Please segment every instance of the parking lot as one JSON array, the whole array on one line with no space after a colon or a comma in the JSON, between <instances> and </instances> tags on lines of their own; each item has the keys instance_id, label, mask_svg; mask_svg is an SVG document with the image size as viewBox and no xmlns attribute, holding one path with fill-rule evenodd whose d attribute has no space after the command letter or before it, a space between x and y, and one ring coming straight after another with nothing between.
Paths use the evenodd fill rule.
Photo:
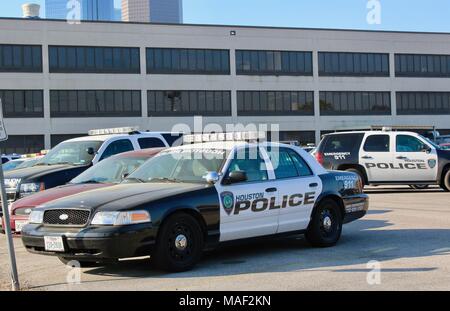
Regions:
<instances>
[{"instance_id":1,"label":"parking lot","mask_svg":"<svg viewBox=\"0 0 450 311\"><path fill-rule=\"evenodd\" d=\"M237 290L450 290L450 194L435 188L423 191L411 190L406 187L384 188L371 188L365 190L370 196L370 213L363 219L345 226L342 238L336 247L323 249L311 248L301 236L297 237L263 241L237 246L227 246L208 253L194 270L177 274L167 274L154 270L146 259L126 260L112 266L82 269L80 284L68 285L66 281L69 268L62 265L57 258L30 254L25 251L19 238L14 238L21 282L25 290ZM8 289L8 260L5 235L0 237L0 289ZM373 270L378 266L367 263L374 260L379 262L381 270L379 281Z\"/></svg>"}]
</instances>

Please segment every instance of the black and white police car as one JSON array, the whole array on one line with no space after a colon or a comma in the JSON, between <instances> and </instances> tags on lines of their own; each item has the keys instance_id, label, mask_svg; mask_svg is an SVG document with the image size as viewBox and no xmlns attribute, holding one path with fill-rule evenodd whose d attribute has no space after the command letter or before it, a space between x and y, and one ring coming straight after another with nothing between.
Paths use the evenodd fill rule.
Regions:
<instances>
[{"instance_id":1,"label":"black and white police car","mask_svg":"<svg viewBox=\"0 0 450 311\"><path fill-rule=\"evenodd\" d=\"M450 191L450 152L438 146L428 139L414 132L392 131L389 127L379 131L360 131L335 133L324 135L315 153L316 159L327 169L345 170L359 174L365 184L380 185L409 185L413 188L421 189L433 185L440 185L445 191Z\"/></svg>"},{"instance_id":2,"label":"black and white police car","mask_svg":"<svg viewBox=\"0 0 450 311\"><path fill-rule=\"evenodd\" d=\"M214 248L223 242L275 235L304 233L313 246L326 247L336 244L340 237L343 224L364 217L368 208L368 196L363 193L361 181L357 174L345 172L329 172L319 165L312 156L297 146L272 143L252 143L253 133L240 133L185 136L186 141L210 141L169 148L149 160L127 178L121 185L90 191L53 201L33 210L30 217L30 224L23 227L22 240L27 250L34 253L58 256L63 263L76 259L83 265L100 264L116 259L151 255L153 261L159 268L170 271L184 271L194 266L204 250Z\"/></svg>"}]
</instances>

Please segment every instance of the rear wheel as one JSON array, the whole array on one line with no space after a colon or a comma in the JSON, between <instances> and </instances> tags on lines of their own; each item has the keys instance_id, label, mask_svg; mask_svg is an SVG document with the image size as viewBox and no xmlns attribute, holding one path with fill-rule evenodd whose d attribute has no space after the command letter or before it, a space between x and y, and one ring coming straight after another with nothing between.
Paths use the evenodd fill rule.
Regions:
<instances>
[{"instance_id":1,"label":"rear wheel","mask_svg":"<svg viewBox=\"0 0 450 311\"><path fill-rule=\"evenodd\" d=\"M315 210L305 236L310 244L317 247L327 247L335 245L338 241L341 235L343 219L339 205L333 199L324 199Z\"/></svg>"},{"instance_id":2,"label":"rear wheel","mask_svg":"<svg viewBox=\"0 0 450 311\"><path fill-rule=\"evenodd\" d=\"M430 186L428 185L408 185L413 189L420 190L426 189Z\"/></svg>"},{"instance_id":3,"label":"rear wheel","mask_svg":"<svg viewBox=\"0 0 450 311\"><path fill-rule=\"evenodd\" d=\"M203 251L204 241L203 232L200 225L196 219L189 215L184 213L177 213L169 217L163 224L158 235L156 246L153 257L154 263L157 268L172 272L179 272L189 270L199 261Z\"/></svg>"},{"instance_id":4,"label":"rear wheel","mask_svg":"<svg viewBox=\"0 0 450 311\"><path fill-rule=\"evenodd\" d=\"M74 259L70 259L63 257L58 257L59 260L65 265L66 265L73 261L73 263L75 266L77 261L78 262L81 268L90 267L97 267L105 265L106 264L102 262L88 261L79 261Z\"/></svg>"},{"instance_id":5,"label":"rear wheel","mask_svg":"<svg viewBox=\"0 0 450 311\"><path fill-rule=\"evenodd\" d=\"M450 191L450 168L448 168L443 176L441 184L441 188L448 192Z\"/></svg>"}]
</instances>

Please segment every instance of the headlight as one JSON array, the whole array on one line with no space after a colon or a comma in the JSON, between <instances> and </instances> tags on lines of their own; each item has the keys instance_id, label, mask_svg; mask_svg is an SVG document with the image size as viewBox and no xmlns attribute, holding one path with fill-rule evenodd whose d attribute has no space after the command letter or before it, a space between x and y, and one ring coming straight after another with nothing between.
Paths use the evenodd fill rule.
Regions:
<instances>
[{"instance_id":1,"label":"headlight","mask_svg":"<svg viewBox=\"0 0 450 311\"><path fill-rule=\"evenodd\" d=\"M131 211L127 212L97 212L94 216L93 220L91 222L92 225L108 225L115 226L135 224L151 222L150 214L146 211Z\"/></svg>"},{"instance_id":2,"label":"headlight","mask_svg":"<svg viewBox=\"0 0 450 311\"><path fill-rule=\"evenodd\" d=\"M29 219L29 223L37 224L41 224L43 223L44 211L39 211L33 210L30 214Z\"/></svg>"},{"instance_id":3,"label":"headlight","mask_svg":"<svg viewBox=\"0 0 450 311\"><path fill-rule=\"evenodd\" d=\"M43 189L43 184L41 183L25 183L20 185L20 192L23 193L32 193L37 192Z\"/></svg>"},{"instance_id":4,"label":"headlight","mask_svg":"<svg viewBox=\"0 0 450 311\"><path fill-rule=\"evenodd\" d=\"M28 207L24 207L22 208L18 208L14 210L13 211L14 215L28 216L32 212L32 208Z\"/></svg>"}]
</instances>

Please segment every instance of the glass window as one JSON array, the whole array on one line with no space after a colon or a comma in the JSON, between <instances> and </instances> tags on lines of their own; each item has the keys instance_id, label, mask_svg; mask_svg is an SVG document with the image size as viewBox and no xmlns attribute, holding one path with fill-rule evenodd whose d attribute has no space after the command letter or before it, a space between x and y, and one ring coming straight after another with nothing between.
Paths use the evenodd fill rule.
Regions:
<instances>
[{"instance_id":1,"label":"glass window","mask_svg":"<svg viewBox=\"0 0 450 311\"><path fill-rule=\"evenodd\" d=\"M10 154L15 153L20 154L35 153L39 152L44 149L44 135L9 135L8 140L0 142L0 152L3 154Z\"/></svg>"},{"instance_id":2,"label":"glass window","mask_svg":"<svg viewBox=\"0 0 450 311\"><path fill-rule=\"evenodd\" d=\"M274 169L275 177L278 179L290 178L294 177L298 177L298 173L293 160L289 154L287 149L283 148L268 148L268 152L272 165Z\"/></svg>"},{"instance_id":3,"label":"glass window","mask_svg":"<svg viewBox=\"0 0 450 311\"><path fill-rule=\"evenodd\" d=\"M320 111L321 115L391 115L390 92L349 92L327 91L321 91L319 95L320 99Z\"/></svg>"},{"instance_id":4,"label":"glass window","mask_svg":"<svg viewBox=\"0 0 450 311\"><path fill-rule=\"evenodd\" d=\"M134 148L130 140L128 139L122 139L110 143L103 153L100 159L101 160L103 160L111 156L121 153L134 150Z\"/></svg>"},{"instance_id":5,"label":"glass window","mask_svg":"<svg viewBox=\"0 0 450 311\"><path fill-rule=\"evenodd\" d=\"M389 146L390 139L389 135L372 135L367 137L366 141L363 148L365 152L389 152L390 149Z\"/></svg>"},{"instance_id":6,"label":"glass window","mask_svg":"<svg viewBox=\"0 0 450 311\"><path fill-rule=\"evenodd\" d=\"M10 45L0 44L0 72L42 72L42 61L41 46L19 45Z\"/></svg>"},{"instance_id":7,"label":"glass window","mask_svg":"<svg viewBox=\"0 0 450 311\"><path fill-rule=\"evenodd\" d=\"M18 118L39 117L43 117L43 90L0 90L0 98L2 102L3 107L3 111L4 117L9 118Z\"/></svg>"},{"instance_id":8,"label":"glass window","mask_svg":"<svg viewBox=\"0 0 450 311\"><path fill-rule=\"evenodd\" d=\"M395 54L396 64L396 76L419 77L450 77L450 71L448 71L447 65L450 58L450 55L440 55L414 54Z\"/></svg>"},{"instance_id":9,"label":"glass window","mask_svg":"<svg viewBox=\"0 0 450 311\"><path fill-rule=\"evenodd\" d=\"M443 103L448 102L450 96L450 92L396 92L397 108L397 115L429 115L450 114L450 107L449 107Z\"/></svg>"},{"instance_id":10,"label":"glass window","mask_svg":"<svg viewBox=\"0 0 450 311\"><path fill-rule=\"evenodd\" d=\"M163 141L161 139L153 137L149 137L147 138L139 138L138 141L139 144L141 149L154 148L165 147L165 145Z\"/></svg>"},{"instance_id":11,"label":"glass window","mask_svg":"<svg viewBox=\"0 0 450 311\"><path fill-rule=\"evenodd\" d=\"M290 149L289 148L288 152L292 159L297 170L298 176L304 177L305 176L309 176L313 175L313 174L310 168L302 157L296 152Z\"/></svg>"},{"instance_id":12,"label":"glass window","mask_svg":"<svg viewBox=\"0 0 450 311\"><path fill-rule=\"evenodd\" d=\"M253 148L252 149L246 148L236 152L233 159L230 164L228 168L227 172L225 176L229 176L230 173L234 171L244 171L247 176L247 182L256 182L268 180L267 168L266 167L265 162L262 158L258 150Z\"/></svg>"},{"instance_id":13,"label":"glass window","mask_svg":"<svg viewBox=\"0 0 450 311\"><path fill-rule=\"evenodd\" d=\"M389 54L371 53L361 53L339 52L319 52L319 60L324 60L319 62L319 75L330 76L389 76Z\"/></svg>"},{"instance_id":14,"label":"glass window","mask_svg":"<svg viewBox=\"0 0 450 311\"><path fill-rule=\"evenodd\" d=\"M399 152L423 152L423 151L428 149L430 147L415 137L407 135L397 135L396 138L396 151Z\"/></svg>"}]
</instances>

